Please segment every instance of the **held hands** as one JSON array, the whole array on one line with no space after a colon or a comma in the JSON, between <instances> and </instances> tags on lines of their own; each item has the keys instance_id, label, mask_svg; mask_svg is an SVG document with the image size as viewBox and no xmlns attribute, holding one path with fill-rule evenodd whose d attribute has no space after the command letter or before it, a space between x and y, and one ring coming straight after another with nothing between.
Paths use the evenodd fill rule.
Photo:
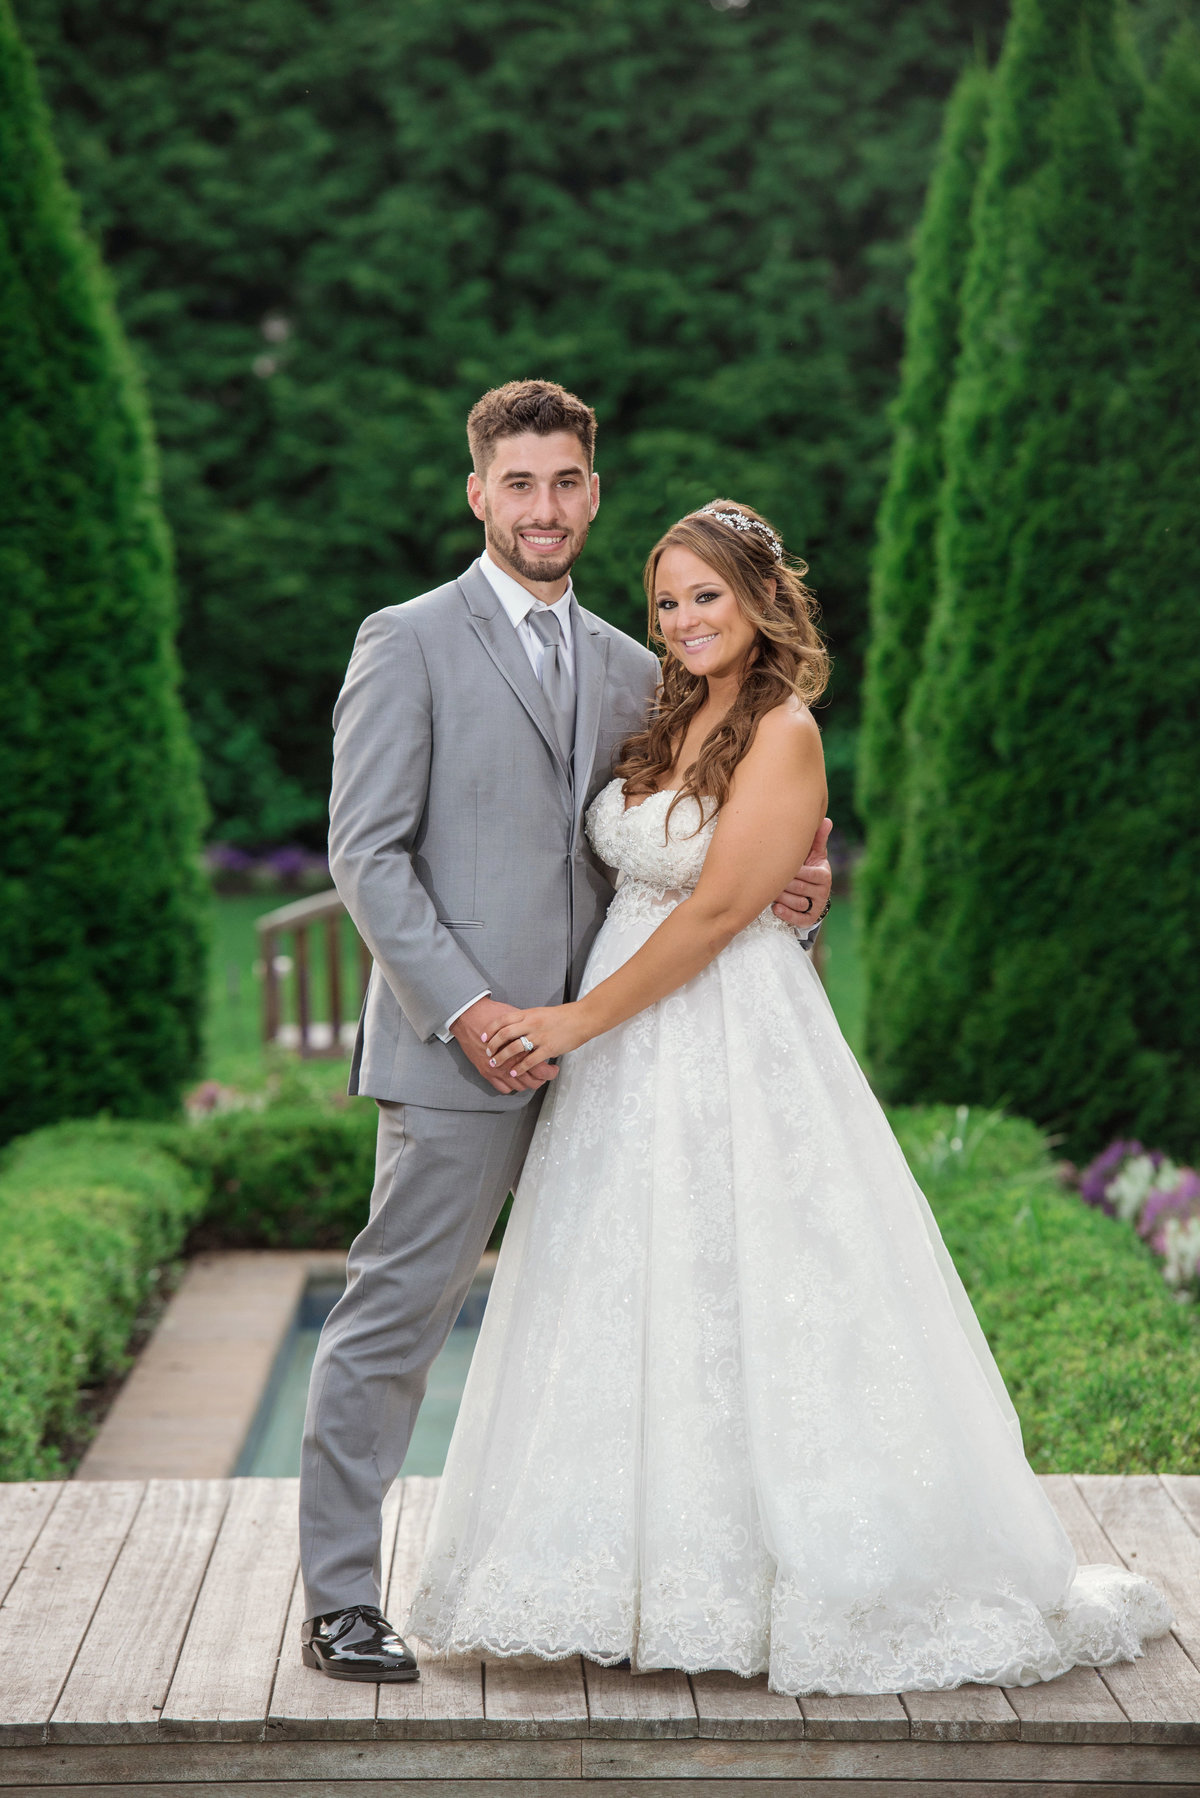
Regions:
<instances>
[{"instance_id":1,"label":"held hands","mask_svg":"<svg viewBox=\"0 0 1200 1798\"><path fill-rule=\"evenodd\" d=\"M538 1071L551 1059L583 1045L595 1032L588 1027L584 1004L574 1003L515 1012L485 1038L488 1069L495 1074L503 1072L519 1078ZM526 1046L532 1042L532 1052Z\"/></svg>"},{"instance_id":2,"label":"held hands","mask_svg":"<svg viewBox=\"0 0 1200 1798\"><path fill-rule=\"evenodd\" d=\"M819 828L803 865L772 907L773 914L786 923L802 930L809 930L824 912L830 896L832 880L831 868L826 855L826 846L833 822L826 816Z\"/></svg>"},{"instance_id":3,"label":"held hands","mask_svg":"<svg viewBox=\"0 0 1200 1798\"><path fill-rule=\"evenodd\" d=\"M455 1020L450 1031L472 1065L497 1092L507 1095L520 1091L535 1091L557 1076L558 1068L546 1064L545 1057L524 1058L528 1063L526 1070L518 1076L509 1068L500 1069L492 1063L493 1049L484 1046L507 1021L540 1014L520 1012L512 1006L486 996L471 1006Z\"/></svg>"}]
</instances>

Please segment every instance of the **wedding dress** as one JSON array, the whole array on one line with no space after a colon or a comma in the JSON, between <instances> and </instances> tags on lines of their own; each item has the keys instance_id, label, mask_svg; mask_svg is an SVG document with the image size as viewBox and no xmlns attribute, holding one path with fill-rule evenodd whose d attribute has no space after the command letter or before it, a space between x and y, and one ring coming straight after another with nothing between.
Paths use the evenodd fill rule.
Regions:
<instances>
[{"instance_id":1,"label":"wedding dress","mask_svg":"<svg viewBox=\"0 0 1200 1798\"><path fill-rule=\"evenodd\" d=\"M815 969L793 931L765 911L684 988L567 1057L539 1122L509 1223L448 1459L407 1631L442 1650L632 1661L636 1669L766 1671L778 1692L871 1693L1046 1680L1073 1666L1132 1658L1172 1620L1156 1587L1117 1566L1082 1566L1022 1452L1017 1417L929 1209L834 1019ZM624 876L589 960L587 988L624 963L697 881L716 820L689 797L664 826L672 794L658 793L627 811L616 780L594 800L587 826L596 853Z\"/></svg>"}]
</instances>

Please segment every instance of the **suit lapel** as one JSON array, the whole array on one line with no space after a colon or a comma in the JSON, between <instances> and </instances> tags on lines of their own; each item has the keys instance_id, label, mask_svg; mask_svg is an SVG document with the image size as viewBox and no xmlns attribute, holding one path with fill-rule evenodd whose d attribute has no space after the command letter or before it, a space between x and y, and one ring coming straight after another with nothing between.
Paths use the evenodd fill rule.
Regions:
<instances>
[{"instance_id":1,"label":"suit lapel","mask_svg":"<svg viewBox=\"0 0 1200 1798\"><path fill-rule=\"evenodd\" d=\"M593 768L606 679L609 642L575 601L572 606L572 629L576 690L576 715L574 749L574 792L576 820L581 816L589 788Z\"/></svg>"},{"instance_id":2,"label":"suit lapel","mask_svg":"<svg viewBox=\"0 0 1200 1798\"><path fill-rule=\"evenodd\" d=\"M540 686L518 637L491 586L476 563L457 581L468 606L472 626L486 651L515 694L544 740L552 756L565 796L570 794L570 777L559 748L552 718Z\"/></svg>"}]
</instances>

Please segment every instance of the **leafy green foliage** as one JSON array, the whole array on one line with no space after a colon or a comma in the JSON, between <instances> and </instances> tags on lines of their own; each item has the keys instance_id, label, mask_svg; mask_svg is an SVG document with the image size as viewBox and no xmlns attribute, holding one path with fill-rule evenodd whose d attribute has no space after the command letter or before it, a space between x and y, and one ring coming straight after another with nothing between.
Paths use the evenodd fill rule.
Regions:
<instances>
[{"instance_id":1,"label":"leafy green foliage","mask_svg":"<svg viewBox=\"0 0 1200 1798\"><path fill-rule=\"evenodd\" d=\"M894 1111L891 1121L932 1207L1019 1413L1027 1456L1037 1471L1113 1473L1200 1472L1200 1434L1194 1401L1200 1374L1200 1331L1194 1307L1183 1306L1165 1285L1154 1259L1128 1226L1084 1204L1057 1184L1041 1134L1024 1121L939 1108Z\"/></svg>"},{"instance_id":2,"label":"leafy green foliage","mask_svg":"<svg viewBox=\"0 0 1200 1798\"><path fill-rule=\"evenodd\" d=\"M947 108L943 134L916 240L899 396L892 411L895 434L890 473L880 510L870 594L871 634L864 671L857 807L867 833L866 849L856 871L855 900L868 953L872 943L870 928L891 891L900 855L906 764L904 735L906 707L920 667L935 585L935 534L943 475L942 423L959 346L960 296L970 243L970 210L983 151L990 82L986 69L976 65L964 73Z\"/></svg>"},{"instance_id":3,"label":"leafy green foliage","mask_svg":"<svg viewBox=\"0 0 1200 1798\"><path fill-rule=\"evenodd\" d=\"M1109 698L1120 792L1108 823L1114 841L1107 865L1115 882L1134 882L1137 915L1131 943L1137 971L1126 970L1137 1135L1190 1156L1200 1145L1200 946L1196 926L1196 897L1200 889L1200 834L1196 827L1200 774L1200 734L1196 726L1196 696L1200 680L1200 547L1196 527L1200 498L1200 249L1194 222L1200 215L1200 34L1188 26L1174 40L1141 115L1133 189L1134 255L1130 311L1130 372L1113 424L1116 497L1110 520L1109 553L1116 610Z\"/></svg>"},{"instance_id":4,"label":"leafy green foliage","mask_svg":"<svg viewBox=\"0 0 1200 1798\"><path fill-rule=\"evenodd\" d=\"M209 1194L198 1241L240 1248L346 1248L365 1223L374 1170L377 1111L371 1102L298 1103L294 1099L259 1111L229 1112L175 1133L173 1151L204 1184Z\"/></svg>"},{"instance_id":5,"label":"leafy green foliage","mask_svg":"<svg viewBox=\"0 0 1200 1798\"><path fill-rule=\"evenodd\" d=\"M1125 299L1130 261L1129 140L1141 90L1108 0L1018 0L995 81L963 297L962 350L946 414L938 592L912 708L904 842L892 899L880 914L870 952L869 1052L874 1072L892 1098L962 1098L1011 1108L1070 1134L1076 1148L1144 1121L1157 1074L1139 1058L1126 947L1111 905L1129 872L1115 821L1127 796L1119 709L1114 706L1113 647L1117 625L1108 548L1114 478L1102 448L1111 438L1114 392L1127 359Z\"/></svg>"},{"instance_id":6,"label":"leafy green foliage","mask_svg":"<svg viewBox=\"0 0 1200 1798\"><path fill-rule=\"evenodd\" d=\"M64 1471L57 1443L77 1430L79 1387L122 1369L131 1328L154 1283L155 1269L178 1254L188 1227L204 1205L204 1190L143 1126L99 1122L61 1125L30 1135L11 1147L0 1171L0 1240L3 1244L3 1277L0 1281L0 1479L54 1478Z\"/></svg>"},{"instance_id":7,"label":"leafy green foliage","mask_svg":"<svg viewBox=\"0 0 1200 1798\"><path fill-rule=\"evenodd\" d=\"M486 385L535 373L565 381L598 407L605 501L579 576L585 602L641 635L640 561L665 522L716 492L742 494L769 513L810 561L837 651L833 734L852 721L869 536L886 454L885 405L894 387L907 252L945 97L976 42L997 43L1004 0L923 0L898 9L882 0L758 0L743 13L689 0L300 0L20 0L53 100L64 155L119 284L122 311L148 370L163 446L168 509L179 547L187 691L220 833L241 841L321 830L328 777L329 711L361 616L455 574L480 546L463 500L465 411ZM845 822L849 779L834 800Z\"/></svg>"},{"instance_id":8,"label":"leafy green foliage","mask_svg":"<svg viewBox=\"0 0 1200 1798\"><path fill-rule=\"evenodd\" d=\"M101 274L61 173L32 67L16 33L8 0L0 0L0 384L5 392L0 447L5 476L0 509L0 702L0 781L7 813L0 845L0 1139L59 1118L108 1108L123 1115L166 1112L197 1061L203 986L203 886L198 858L202 799L178 692L169 543L158 500L154 448L141 392Z\"/></svg>"}]
</instances>

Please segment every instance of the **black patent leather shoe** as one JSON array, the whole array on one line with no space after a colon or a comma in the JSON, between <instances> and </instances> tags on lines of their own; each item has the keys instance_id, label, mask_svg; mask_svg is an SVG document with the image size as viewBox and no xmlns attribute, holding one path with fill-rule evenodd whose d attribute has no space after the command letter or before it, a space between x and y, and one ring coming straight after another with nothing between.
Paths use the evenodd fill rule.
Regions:
<instances>
[{"instance_id":1,"label":"black patent leather shoe","mask_svg":"<svg viewBox=\"0 0 1200 1798\"><path fill-rule=\"evenodd\" d=\"M418 1680L419 1672L415 1656L376 1606L357 1605L304 1622L301 1632L302 1664L337 1679L365 1682L397 1682Z\"/></svg>"}]
</instances>

